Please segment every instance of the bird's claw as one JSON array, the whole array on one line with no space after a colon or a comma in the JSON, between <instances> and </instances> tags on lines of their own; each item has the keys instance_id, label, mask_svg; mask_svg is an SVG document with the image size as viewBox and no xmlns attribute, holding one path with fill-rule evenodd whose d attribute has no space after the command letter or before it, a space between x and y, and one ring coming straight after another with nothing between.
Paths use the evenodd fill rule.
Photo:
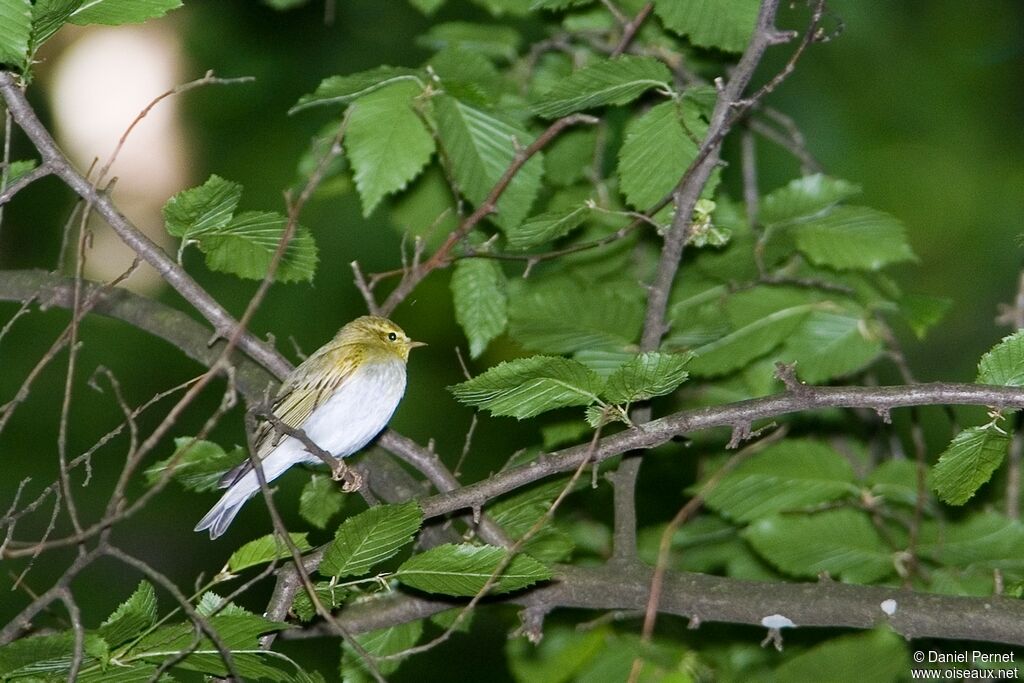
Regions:
<instances>
[{"instance_id":1,"label":"bird's claw","mask_svg":"<svg viewBox=\"0 0 1024 683\"><path fill-rule=\"evenodd\" d=\"M356 472L348 467L344 462L339 460L332 468L332 480L342 482L341 490L345 493L349 493L360 490L362 484L362 477Z\"/></svg>"}]
</instances>

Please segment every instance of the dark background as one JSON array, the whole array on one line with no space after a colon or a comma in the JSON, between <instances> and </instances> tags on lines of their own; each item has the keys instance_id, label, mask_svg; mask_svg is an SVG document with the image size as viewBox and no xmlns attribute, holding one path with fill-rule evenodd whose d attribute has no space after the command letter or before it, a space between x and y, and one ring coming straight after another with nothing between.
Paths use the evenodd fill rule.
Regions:
<instances>
[{"instance_id":1,"label":"dark background","mask_svg":"<svg viewBox=\"0 0 1024 683\"><path fill-rule=\"evenodd\" d=\"M924 342L903 335L910 363L920 379L972 381L978 357L1008 331L994 322L998 304L1014 299L1022 256L1018 237L1024 227L1024 6L1012 0L976 2L940 1L835 0L829 4L843 32L832 42L814 47L769 102L795 119L827 172L863 186L861 202L903 219L920 262L896 273L905 290L951 298L952 309ZM414 39L434 21L399 1L353 0L338 3L335 25L324 26L319 2L284 14L247 0L193 2L162 20L181 40L187 80L213 69L221 76L255 75L256 84L190 92L182 100L192 185L215 173L244 184L243 209L283 210L281 191L295 182L297 159L330 112L319 109L289 117L286 110L325 77L382 64L417 65L429 55ZM314 283L275 286L251 326L260 334L273 333L283 352L295 359L289 336L307 353L326 341L343 322L365 312L347 264L357 258L368 273L397 267L401 236L382 211L364 220L354 193L311 203L302 217L318 241L321 261ZM394 315L410 334L431 344L412 355L409 391L392 425L423 444L433 437L443 458L453 466L471 416L443 388L461 378L453 348L465 343L453 320L446 271L432 275ZM199 373L201 369L168 345L115 321L93 318L84 323L69 437L69 455L81 453L121 419L111 395L95 393L84 381L100 363L118 375L130 405ZM214 543L190 530L215 498L184 493L172 486L134 519L116 528L113 541L151 563L188 590L200 572L210 577L240 543L270 531L263 506L250 505L225 537ZM65 351L44 371L0 438L0 508L6 508L22 478L31 477L29 496L56 478L56 439L67 359ZM73 203L68 192L51 178L30 188L5 210L0 242L0 269L54 268L62 225ZM432 673L454 680L501 676L506 631L516 622L510 611L481 618L471 637L460 636L401 670L397 680L425 680ZM0 342L0 403L8 400L69 319L66 311L54 310L23 316ZM537 441L534 425L522 427L512 420L483 418L463 480L472 481L498 468L515 448ZM109 561L86 573L74 586L88 627L95 627L136 585L140 576ZM77 498L86 519L99 515L121 464L126 443L122 437L96 453L92 483ZM256 284L207 271L198 252L184 260L190 272L236 315L240 313ZM798 173L792 158L760 141L762 192L782 184ZM24 585L44 591L74 556L71 550L48 553L37 559ZM301 661L316 661L330 681L335 676L337 650L333 640L283 646ZM0 620L5 621L25 604L26 595L6 590L26 562L0 564ZM309 474L296 471L281 479L277 499L289 522L299 529L296 499ZM174 428L173 435L193 435L220 398L209 391ZM679 490L660 487L647 476L640 482L650 510L676 508ZM210 437L225 446L243 442L242 413L236 409ZM451 0L437 17L488 21L479 8ZM16 530L20 539L38 538L50 517L47 507ZM789 52L779 47L766 59L760 77L777 70ZM46 65L31 92L45 118ZM474 367L484 368L511 350L499 342ZM257 612L265 606L267 592L257 589L241 602ZM159 295L169 305L187 308L172 290ZM0 326L18 306L0 302ZM736 194L738 172L726 170L726 185ZM157 424L159 410L139 421L143 428ZM928 436L938 450L949 432ZM606 491L589 494L599 510ZM736 160L736 144L728 143L725 157ZM704 639L728 631L704 628ZM22 140L13 158L29 154ZM537 34L527 19L523 33ZM170 443L155 455L168 457Z\"/></svg>"}]
</instances>

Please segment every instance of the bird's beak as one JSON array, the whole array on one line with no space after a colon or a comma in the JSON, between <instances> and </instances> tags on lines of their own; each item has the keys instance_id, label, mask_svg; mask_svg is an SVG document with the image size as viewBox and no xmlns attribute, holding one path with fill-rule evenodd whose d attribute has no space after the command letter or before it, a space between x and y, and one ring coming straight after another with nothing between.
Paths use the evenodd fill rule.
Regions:
<instances>
[{"instance_id":1,"label":"bird's beak","mask_svg":"<svg viewBox=\"0 0 1024 683\"><path fill-rule=\"evenodd\" d=\"M423 347L428 345L427 343L419 341L409 341L408 345L410 349L412 348Z\"/></svg>"}]
</instances>

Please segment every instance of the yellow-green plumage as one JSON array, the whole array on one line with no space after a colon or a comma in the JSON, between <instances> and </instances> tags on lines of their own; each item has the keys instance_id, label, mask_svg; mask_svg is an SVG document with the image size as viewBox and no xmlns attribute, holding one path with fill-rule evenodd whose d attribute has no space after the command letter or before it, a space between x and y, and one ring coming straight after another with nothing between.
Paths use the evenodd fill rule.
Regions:
<instances>
[{"instance_id":1,"label":"yellow-green plumage","mask_svg":"<svg viewBox=\"0 0 1024 683\"><path fill-rule=\"evenodd\" d=\"M289 427L303 429L313 441L336 457L345 457L359 450L384 427L396 408L405 389L405 366L411 349L423 344L413 341L392 321L377 316L363 316L352 321L339 330L333 339L311 355L289 375L280 388L273 407L274 415ZM196 527L197 531L209 529L212 539L222 534L246 500L258 491L258 481L248 461L222 477L221 486L229 489ZM274 479L292 465L301 462L320 462L296 440L279 434L268 421L257 426L254 442L267 481Z\"/></svg>"}]
</instances>

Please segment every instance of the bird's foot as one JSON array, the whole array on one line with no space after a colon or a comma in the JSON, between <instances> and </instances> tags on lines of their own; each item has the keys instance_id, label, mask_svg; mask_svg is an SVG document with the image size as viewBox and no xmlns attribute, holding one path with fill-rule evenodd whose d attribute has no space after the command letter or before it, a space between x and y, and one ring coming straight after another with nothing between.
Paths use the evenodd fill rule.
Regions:
<instances>
[{"instance_id":1,"label":"bird's foot","mask_svg":"<svg viewBox=\"0 0 1024 683\"><path fill-rule=\"evenodd\" d=\"M342 482L342 491L346 493L357 491L361 488L363 481L361 476L355 471L348 467L346 463L339 459L332 467L332 480Z\"/></svg>"}]
</instances>

